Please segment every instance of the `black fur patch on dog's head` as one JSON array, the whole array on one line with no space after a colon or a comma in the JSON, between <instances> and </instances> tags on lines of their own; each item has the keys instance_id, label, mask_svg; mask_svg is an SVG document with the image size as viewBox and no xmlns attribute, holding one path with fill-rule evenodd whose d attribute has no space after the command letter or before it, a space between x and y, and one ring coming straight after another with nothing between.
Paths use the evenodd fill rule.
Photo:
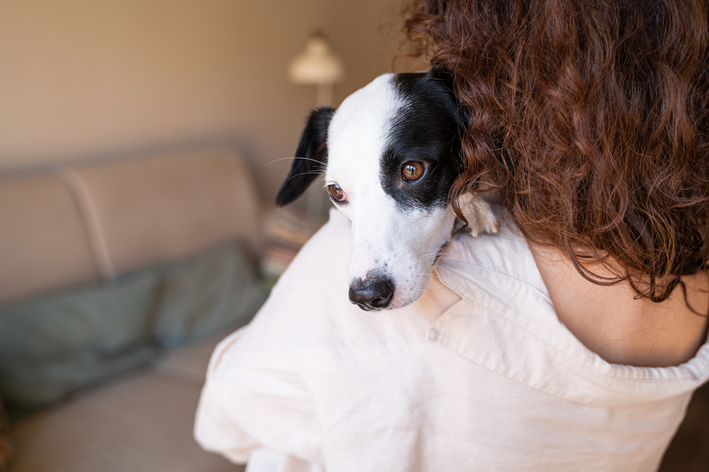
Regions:
<instances>
[{"instance_id":1,"label":"black fur patch on dog's head","mask_svg":"<svg viewBox=\"0 0 709 472\"><path fill-rule=\"evenodd\" d=\"M446 206L450 189L460 170L460 137L462 119L458 105L450 87L450 74L435 69L427 73L419 74L399 74L392 80L404 104L392 121L386 147L381 157L380 174L381 184L385 191L395 199L400 208L407 210L416 209L429 209ZM426 171L423 177L414 182L405 182L402 177L402 168L406 163L415 161L426 163Z\"/></svg>"}]
</instances>

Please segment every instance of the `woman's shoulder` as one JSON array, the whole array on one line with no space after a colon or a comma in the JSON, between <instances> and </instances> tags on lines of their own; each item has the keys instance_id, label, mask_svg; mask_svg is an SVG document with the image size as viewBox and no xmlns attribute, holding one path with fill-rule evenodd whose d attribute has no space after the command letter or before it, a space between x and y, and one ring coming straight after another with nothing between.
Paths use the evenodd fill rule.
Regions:
<instances>
[{"instance_id":1,"label":"woman's shoulder","mask_svg":"<svg viewBox=\"0 0 709 472\"><path fill-rule=\"evenodd\" d=\"M685 290L677 287L668 299L658 303L638 296L627 281L605 287L592 283L580 275L571 262L558 251L533 247L532 251L559 319L584 345L610 363L654 367L676 366L685 363L695 356L707 337L707 317L700 314L709 311L709 280L704 272L682 277ZM603 268L595 268L594 272L602 272Z\"/></svg>"},{"instance_id":2,"label":"woman's shoulder","mask_svg":"<svg viewBox=\"0 0 709 472\"><path fill-rule=\"evenodd\" d=\"M609 357L604 350L589 342L589 336L619 344L623 342L623 337L611 338L598 319L587 318L592 330L578 329L562 311L555 291L564 287L549 284L536 262L533 250L513 223L507 222L498 234L456 238L438 267L441 281L461 296L464 301L439 317L434 327L440 334L439 341L469 359L528 386L574 401L582 402L593 401L623 402L629 399L654 401L693 390L709 377L709 344L705 343L706 334L701 327L692 331L692 354L671 364L645 364ZM597 306L611 317L623 306L610 304L603 295L568 302L581 311ZM648 335L648 330L636 329L640 336ZM550 270L562 270L563 266L550 265Z\"/></svg>"}]
</instances>

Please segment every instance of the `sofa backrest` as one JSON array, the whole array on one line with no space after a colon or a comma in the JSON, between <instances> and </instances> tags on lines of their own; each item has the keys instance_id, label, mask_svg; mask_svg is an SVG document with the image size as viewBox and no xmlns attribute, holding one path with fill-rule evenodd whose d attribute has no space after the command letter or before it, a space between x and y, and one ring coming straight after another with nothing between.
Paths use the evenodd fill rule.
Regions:
<instances>
[{"instance_id":1,"label":"sofa backrest","mask_svg":"<svg viewBox=\"0 0 709 472\"><path fill-rule=\"evenodd\" d=\"M0 179L0 304L69 286L110 280L117 275L151 265L167 262L197 253L217 243L236 236L245 239L251 251L258 253L260 237L260 204L251 175L246 165L233 150L222 148L203 148L86 165L71 166L36 175Z\"/></svg>"}]
</instances>

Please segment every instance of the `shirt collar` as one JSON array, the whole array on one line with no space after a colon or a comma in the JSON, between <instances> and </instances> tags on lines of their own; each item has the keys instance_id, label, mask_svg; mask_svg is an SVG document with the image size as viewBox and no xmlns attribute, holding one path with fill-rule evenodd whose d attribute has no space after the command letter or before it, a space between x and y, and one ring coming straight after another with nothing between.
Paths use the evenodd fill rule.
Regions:
<instances>
[{"instance_id":1,"label":"shirt collar","mask_svg":"<svg viewBox=\"0 0 709 472\"><path fill-rule=\"evenodd\" d=\"M428 339L444 346L500 374L539 390L577 402L598 404L623 402L652 401L691 391L709 376L709 345L703 346L695 358L678 367L648 368L610 364L588 349L558 320L547 290L527 243L520 230L513 223L507 222L496 235L485 234L475 238L468 235L455 237L436 267L441 281L463 299L441 315L433 324L427 335Z\"/></svg>"}]
</instances>

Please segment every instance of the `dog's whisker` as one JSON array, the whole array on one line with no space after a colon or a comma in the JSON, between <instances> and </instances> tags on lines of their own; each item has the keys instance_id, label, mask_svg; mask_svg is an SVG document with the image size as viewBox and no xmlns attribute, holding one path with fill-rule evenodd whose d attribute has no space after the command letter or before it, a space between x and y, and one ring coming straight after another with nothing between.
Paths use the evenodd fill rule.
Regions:
<instances>
[{"instance_id":1,"label":"dog's whisker","mask_svg":"<svg viewBox=\"0 0 709 472\"><path fill-rule=\"evenodd\" d=\"M418 256L418 259L421 260L431 257L436 257L434 256L438 255L438 252L434 252L436 253L429 253Z\"/></svg>"},{"instance_id":2,"label":"dog's whisker","mask_svg":"<svg viewBox=\"0 0 709 472\"><path fill-rule=\"evenodd\" d=\"M304 172L296 174L295 174L291 177L293 178L306 175L314 175L318 176L322 175L321 173L310 171L306 172Z\"/></svg>"},{"instance_id":3,"label":"dog's whisker","mask_svg":"<svg viewBox=\"0 0 709 472\"><path fill-rule=\"evenodd\" d=\"M306 160L311 161L324 168L325 164L322 162L313 158L303 157L293 156L295 157L288 157L278 158L270 161L265 165L268 165L286 160L291 161L298 159L299 160Z\"/></svg>"},{"instance_id":4,"label":"dog's whisker","mask_svg":"<svg viewBox=\"0 0 709 472\"><path fill-rule=\"evenodd\" d=\"M314 188L319 184L321 184L326 181L324 179L324 178L320 179L317 179L308 187L306 191L309 191ZM322 189L326 188L324 186L320 188Z\"/></svg>"},{"instance_id":5,"label":"dog's whisker","mask_svg":"<svg viewBox=\"0 0 709 472\"><path fill-rule=\"evenodd\" d=\"M274 159L268 162L266 165L270 165L279 162L287 160L290 161L297 159L294 157L283 157L285 158L280 158Z\"/></svg>"}]
</instances>

